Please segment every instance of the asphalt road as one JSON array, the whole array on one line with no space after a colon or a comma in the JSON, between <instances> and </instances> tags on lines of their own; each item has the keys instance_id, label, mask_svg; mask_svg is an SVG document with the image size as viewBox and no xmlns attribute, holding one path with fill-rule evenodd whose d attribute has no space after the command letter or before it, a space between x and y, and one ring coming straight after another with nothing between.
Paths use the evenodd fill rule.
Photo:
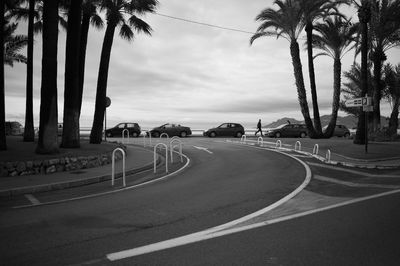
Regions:
<instances>
[{"instance_id":1,"label":"asphalt road","mask_svg":"<svg viewBox=\"0 0 400 266\"><path fill-rule=\"evenodd\" d=\"M192 159L188 168L178 175L147 186L114 194L51 205L45 205L32 208L3 210L0 215L0 262L5 265L63 265L87 263L92 264L107 264L106 254L142 246L196 232L234 220L263 208L279 200L297 188L304 180L306 173L303 165L293 159L278 153L255 149L250 147L227 144L221 139L189 139L185 140L184 152ZM148 263L164 265L163 261L151 259ZM128 264L136 262L133 258ZM125 262L119 260L117 264Z\"/></svg>"}]
</instances>

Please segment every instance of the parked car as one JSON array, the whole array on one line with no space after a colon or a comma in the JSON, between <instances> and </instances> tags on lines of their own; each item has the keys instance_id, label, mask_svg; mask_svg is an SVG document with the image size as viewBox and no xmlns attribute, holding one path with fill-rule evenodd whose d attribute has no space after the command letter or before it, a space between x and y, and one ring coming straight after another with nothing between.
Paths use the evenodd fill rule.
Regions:
<instances>
[{"instance_id":1,"label":"parked car","mask_svg":"<svg viewBox=\"0 0 400 266\"><path fill-rule=\"evenodd\" d=\"M22 126L19 122L15 121L6 121L5 124L6 135L21 135L23 134L23 130Z\"/></svg>"},{"instance_id":2,"label":"parked car","mask_svg":"<svg viewBox=\"0 0 400 266\"><path fill-rule=\"evenodd\" d=\"M140 126L136 123L135 123L123 122L125 123L120 123L115 126L112 128L106 130L105 132L107 137L122 137L123 132L126 128L128 130L129 134L129 136L136 137L137 137L141 134L141 130Z\"/></svg>"},{"instance_id":3,"label":"parked car","mask_svg":"<svg viewBox=\"0 0 400 266\"><path fill-rule=\"evenodd\" d=\"M277 128L269 130L265 135L269 137L274 137L278 138L283 137L298 137L303 138L307 136L307 130L306 125L302 124L284 124L282 125L277 127Z\"/></svg>"},{"instance_id":4,"label":"parked car","mask_svg":"<svg viewBox=\"0 0 400 266\"><path fill-rule=\"evenodd\" d=\"M161 134L165 133L170 137L174 136L185 137L190 136L192 133L190 127L182 126L178 124L172 124L168 123L154 128L150 131L151 136L154 137L160 137Z\"/></svg>"},{"instance_id":5,"label":"parked car","mask_svg":"<svg viewBox=\"0 0 400 266\"><path fill-rule=\"evenodd\" d=\"M202 134L205 136L212 137L221 136L228 137L228 136L241 138L240 137L245 134L244 128L241 124L235 123L224 123L219 126L218 127L209 129Z\"/></svg>"},{"instance_id":6,"label":"parked car","mask_svg":"<svg viewBox=\"0 0 400 266\"><path fill-rule=\"evenodd\" d=\"M342 125L336 125L335 129L334 130L333 136L339 137L343 137L347 138L350 137L350 131L346 126ZM326 125L323 129L325 131L327 127Z\"/></svg>"}]
</instances>

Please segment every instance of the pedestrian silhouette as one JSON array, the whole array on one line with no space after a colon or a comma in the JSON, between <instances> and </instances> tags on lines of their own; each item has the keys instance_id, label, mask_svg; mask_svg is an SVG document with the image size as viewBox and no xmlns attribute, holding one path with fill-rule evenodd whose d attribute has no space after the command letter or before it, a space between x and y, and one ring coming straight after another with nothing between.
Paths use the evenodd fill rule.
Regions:
<instances>
[{"instance_id":1,"label":"pedestrian silhouette","mask_svg":"<svg viewBox=\"0 0 400 266\"><path fill-rule=\"evenodd\" d=\"M260 118L257 124L257 131L255 133L256 136L259 131L261 134L261 136L263 136L262 129L261 120Z\"/></svg>"}]
</instances>

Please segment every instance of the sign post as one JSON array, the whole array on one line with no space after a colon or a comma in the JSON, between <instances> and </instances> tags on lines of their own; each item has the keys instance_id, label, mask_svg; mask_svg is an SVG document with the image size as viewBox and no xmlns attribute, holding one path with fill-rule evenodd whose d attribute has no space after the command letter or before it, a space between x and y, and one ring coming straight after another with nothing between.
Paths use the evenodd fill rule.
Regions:
<instances>
[{"instance_id":1,"label":"sign post","mask_svg":"<svg viewBox=\"0 0 400 266\"><path fill-rule=\"evenodd\" d=\"M364 112L365 112L365 153L368 153L368 112L372 112L373 110L372 102L372 98L367 96L369 95L365 93L365 97L350 99L346 100L345 102L345 106L348 107L362 107Z\"/></svg>"},{"instance_id":2,"label":"sign post","mask_svg":"<svg viewBox=\"0 0 400 266\"><path fill-rule=\"evenodd\" d=\"M106 123L107 123L106 120L107 122L106 115L107 109L111 104L111 99L108 97L106 97L105 100L105 105L106 109L105 107L104 118L104 127L105 125L104 132L104 140L107 141L106 134L106 128L107 130Z\"/></svg>"}]
</instances>

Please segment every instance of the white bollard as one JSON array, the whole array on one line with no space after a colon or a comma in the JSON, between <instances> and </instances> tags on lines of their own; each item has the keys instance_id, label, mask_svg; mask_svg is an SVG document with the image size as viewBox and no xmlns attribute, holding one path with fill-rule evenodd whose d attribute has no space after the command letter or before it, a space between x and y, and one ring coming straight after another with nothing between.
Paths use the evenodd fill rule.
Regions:
<instances>
[{"instance_id":1,"label":"white bollard","mask_svg":"<svg viewBox=\"0 0 400 266\"><path fill-rule=\"evenodd\" d=\"M126 186L125 171L125 151L121 148L117 148L113 151L112 156L112 186L114 186L115 174L115 154L118 150L119 151L122 153L123 159L123 184L124 188Z\"/></svg>"}]
</instances>

